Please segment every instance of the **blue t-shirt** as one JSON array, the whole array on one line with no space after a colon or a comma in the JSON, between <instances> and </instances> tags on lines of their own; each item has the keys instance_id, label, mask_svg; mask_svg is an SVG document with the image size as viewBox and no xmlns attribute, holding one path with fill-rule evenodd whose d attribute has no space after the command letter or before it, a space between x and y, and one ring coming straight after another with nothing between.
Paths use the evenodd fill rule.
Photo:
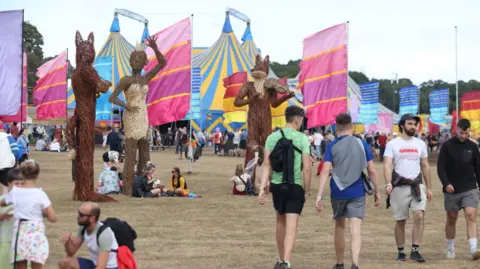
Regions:
<instances>
[{"instance_id":1,"label":"blue t-shirt","mask_svg":"<svg viewBox=\"0 0 480 269\"><path fill-rule=\"evenodd\" d=\"M341 192L332 178L330 182L331 194L331 199L342 200L353 199L363 197L365 196L365 192L361 176L359 174L359 179L354 183L342 191ZM336 139L327 145L325 152L324 159L325 162L333 162L332 147L345 136L341 136ZM361 140L365 151L367 162L368 162L374 159L374 157L368 145L365 140Z\"/></svg>"}]
</instances>

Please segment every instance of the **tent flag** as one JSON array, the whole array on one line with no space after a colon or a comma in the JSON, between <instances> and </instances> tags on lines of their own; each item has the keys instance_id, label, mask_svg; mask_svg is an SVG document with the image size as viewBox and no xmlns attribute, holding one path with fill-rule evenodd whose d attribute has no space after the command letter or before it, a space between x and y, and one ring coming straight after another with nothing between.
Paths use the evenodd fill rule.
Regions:
<instances>
[{"instance_id":1,"label":"tent flag","mask_svg":"<svg viewBox=\"0 0 480 269\"><path fill-rule=\"evenodd\" d=\"M17 114L10 116L0 116L0 121L12 123L13 122L26 122L27 118L27 55L24 51L23 56L23 74L22 97L21 106L18 111Z\"/></svg>"},{"instance_id":2,"label":"tent flag","mask_svg":"<svg viewBox=\"0 0 480 269\"><path fill-rule=\"evenodd\" d=\"M202 81L201 70L200 68L196 67L192 69L192 86L190 102L190 108L184 120L200 120L201 118L201 104L200 89Z\"/></svg>"},{"instance_id":3,"label":"tent flag","mask_svg":"<svg viewBox=\"0 0 480 269\"><path fill-rule=\"evenodd\" d=\"M377 124L379 117L378 118L379 110L379 82L375 82L369 83L359 85L361 93L362 98L360 107L359 116L358 122L365 124Z\"/></svg>"},{"instance_id":4,"label":"tent flag","mask_svg":"<svg viewBox=\"0 0 480 269\"><path fill-rule=\"evenodd\" d=\"M429 96L430 110L430 122L437 125L442 125L446 123L446 118L444 116L448 114L449 102L449 89L441 89L430 92Z\"/></svg>"},{"instance_id":5,"label":"tent flag","mask_svg":"<svg viewBox=\"0 0 480 269\"><path fill-rule=\"evenodd\" d=\"M300 64L300 85L304 96L303 103L307 110L306 115L308 119L308 128L316 127L334 123L335 118L338 114L347 112L347 72L348 68L347 63L347 26L344 22L314 34L304 39L303 44L303 53L302 60Z\"/></svg>"},{"instance_id":6,"label":"tent flag","mask_svg":"<svg viewBox=\"0 0 480 269\"><path fill-rule=\"evenodd\" d=\"M22 75L23 34L23 10L15 10L11 11L1 11L0 14L0 94L0 114L5 116L14 115L17 113L21 105Z\"/></svg>"},{"instance_id":7,"label":"tent flag","mask_svg":"<svg viewBox=\"0 0 480 269\"><path fill-rule=\"evenodd\" d=\"M234 101L238 93L242 87L248 80L248 72L237 72L223 79L226 90L224 95L223 104L223 115L226 123L237 122L246 122L247 118L247 114L248 106L238 107L234 106Z\"/></svg>"},{"instance_id":8,"label":"tent flag","mask_svg":"<svg viewBox=\"0 0 480 269\"><path fill-rule=\"evenodd\" d=\"M34 89L33 95L36 108L37 120L46 120L66 116L67 86L67 52L65 51L58 56L39 67L36 74L39 78Z\"/></svg>"},{"instance_id":9,"label":"tent flag","mask_svg":"<svg viewBox=\"0 0 480 269\"><path fill-rule=\"evenodd\" d=\"M110 120L112 111L112 105L108 100L112 92L108 91L107 93L101 94L99 98L97 98L96 103L96 120ZM99 57L95 60L94 67L100 77L104 80L112 81L113 67L113 57L109 56Z\"/></svg>"},{"instance_id":10,"label":"tent flag","mask_svg":"<svg viewBox=\"0 0 480 269\"><path fill-rule=\"evenodd\" d=\"M181 21L153 35L157 38L157 44L159 49L165 57L167 64L152 80L149 84L149 91L147 95L148 113L149 122L151 126L155 126L184 119L188 112L190 107L191 83L191 57L192 53L191 38L192 35L190 18L186 18ZM146 50L147 56L150 61L145 70L147 72L153 68L157 63L153 50L149 46Z\"/></svg>"},{"instance_id":11,"label":"tent flag","mask_svg":"<svg viewBox=\"0 0 480 269\"><path fill-rule=\"evenodd\" d=\"M400 89L399 94L400 98L399 111L399 115L400 117L406 114L410 113L416 115L418 112L418 87L416 86L411 86Z\"/></svg>"},{"instance_id":12,"label":"tent flag","mask_svg":"<svg viewBox=\"0 0 480 269\"><path fill-rule=\"evenodd\" d=\"M460 117L470 120L471 125L470 131L477 136L480 136L480 91L476 90L478 91L469 92L462 94L461 99L461 106Z\"/></svg>"}]
</instances>

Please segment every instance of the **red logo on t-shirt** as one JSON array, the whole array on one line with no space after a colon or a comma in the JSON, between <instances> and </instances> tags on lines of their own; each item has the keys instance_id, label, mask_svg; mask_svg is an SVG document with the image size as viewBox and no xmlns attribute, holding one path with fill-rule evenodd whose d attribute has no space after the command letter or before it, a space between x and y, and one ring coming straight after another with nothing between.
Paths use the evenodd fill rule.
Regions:
<instances>
[{"instance_id":1,"label":"red logo on t-shirt","mask_svg":"<svg viewBox=\"0 0 480 269\"><path fill-rule=\"evenodd\" d=\"M418 149L414 148L408 148L406 149L400 149L399 152L402 153L419 153Z\"/></svg>"}]
</instances>

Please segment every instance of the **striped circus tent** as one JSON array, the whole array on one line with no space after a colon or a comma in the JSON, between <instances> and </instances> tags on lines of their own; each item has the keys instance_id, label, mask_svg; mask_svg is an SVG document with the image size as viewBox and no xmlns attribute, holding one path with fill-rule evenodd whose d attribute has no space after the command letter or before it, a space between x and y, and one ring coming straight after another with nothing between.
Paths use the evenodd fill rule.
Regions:
<instances>
[{"instance_id":1,"label":"striped circus tent","mask_svg":"<svg viewBox=\"0 0 480 269\"><path fill-rule=\"evenodd\" d=\"M193 67L198 67L201 69L202 83L200 91L201 97L201 119L195 121L194 127L208 130L210 132L217 127L229 130L243 128L246 123L233 123L227 124L223 122L223 101L225 92L225 88L223 84L223 79L236 72L249 71L253 67L253 63L243 50L231 27L229 14L227 13L221 35L215 43L210 47L202 52L198 50L193 56ZM250 74L248 80L252 80Z\"/></svg>"},{"instance_id":2,"label":"striped circus tent","mask_svg":"<svg viewBox=\"0 0 480 269\"><path fill-rule=\"evenodd\" d=\"M115 17L112 23L110 30L110 34L105 43L98 53L95 60L94 65L97 63L98 58L103 57L112 57L113 64L112 69L112 86L110 90L113 91L113 90L119 82L121 78L127 75L131 75L131 68L129 62L131 52L136 48L132 45L121 35L120 30L119 21L117 17ZM68 108L71 109L75 107L75 98L71 86L69 86L68 97ZM122 92L120 97L124 102L125 100Z\"/></svg>"},{"instance_id":3,"label":"striped circus tent","mask_svg":"<svg viewBox=\"0 0 480 269\"><path fill-rule=\"evenodd\" d=\"M260 52L257 48L253 38L251 31L250 24L248 21L247 26L247 27L241 39L242 43L243 42L241 46L246 53L246 54L253 63L255 62L256 55L261 53Z\"/></svg>"}]
</instances>

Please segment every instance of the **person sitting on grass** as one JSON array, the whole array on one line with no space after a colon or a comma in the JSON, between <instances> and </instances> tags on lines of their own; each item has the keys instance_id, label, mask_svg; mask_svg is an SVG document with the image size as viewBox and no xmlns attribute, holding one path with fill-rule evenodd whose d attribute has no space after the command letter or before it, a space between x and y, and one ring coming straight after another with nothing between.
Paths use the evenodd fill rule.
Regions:
<instances>
[{"instance_id":1,"label":"person sitting on grass","mask_svg":"<svg viewBox=\"0 0 480 269\"><path fill-rule=\"evenodd\" d=\"M251 183L251 175L247 173L244 169L242 164L238 164L236 168L235 175L230 179L233 183L233 187L232 194L235 195L245 195L254 196L255 194L253 187Z\"/></svg>"},{"instance_id":2,"label":"person sitting on grass","mask_svg":"<svg viewBox=\"0 0 480 269\"><path fill-rule=\"evenodd\" d=\"M177 166L172 169L172 176L171 180L170 187L167 193L169 197L170 196L187 197L188 197L189 193L187 185L184 177L181 175L180 170Z\"/></svg>"},{"instance_id":3,"label":"person sitting on grass","mask_svg":"<svg viewBox=\"0 0 480 269\"><path fill-rule=\"evenodd\" d=\"M135 180L132 192L132 196L139 198L141 197L146 198L159 197L162 191L163 186L155 184L156 183L150 184L148 183L153 181L153 175L155 171L155 165L150 162L149 161L143 171L143 176L134 178Z\"/></svg>"}]
</instances>

